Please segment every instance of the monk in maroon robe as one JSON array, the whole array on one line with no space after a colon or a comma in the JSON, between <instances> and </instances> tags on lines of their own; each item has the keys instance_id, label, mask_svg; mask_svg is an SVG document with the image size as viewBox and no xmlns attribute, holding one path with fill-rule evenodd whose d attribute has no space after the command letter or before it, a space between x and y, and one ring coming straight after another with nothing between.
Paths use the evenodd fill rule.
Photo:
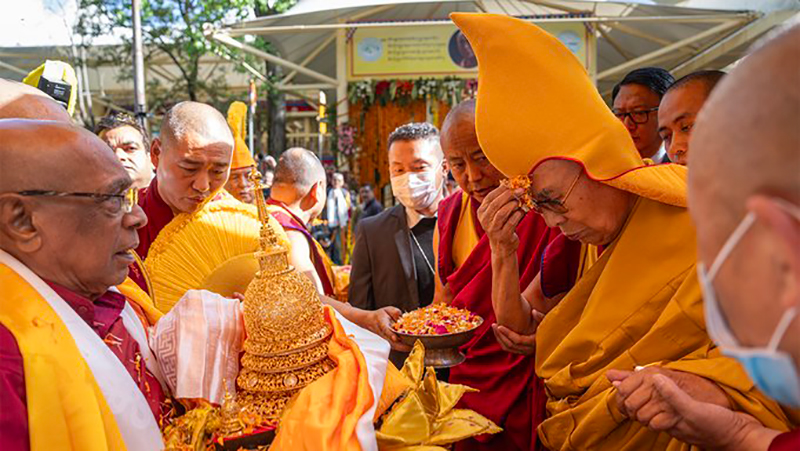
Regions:
<instances>
[{"instance_id":1,"label":"monk in maroon robe","mask_svg":"<svg viewBox=\"0 0 800 451\"><path fill-rule=\"evenodd\" d=\"M138 230L140 243L135 251L141 259L146 259L150 247L162 229L179 213L192 213L223 188L228 179L234 143L232 134L224 116L211 106L197 102L185 101L174 106L166 114L162 123L159 137L152 140L150 156L156 169L156 175L149 186L140 191L139 202L148 219L147 225ZM131 276L144 290L148 288L138 265L132 265Z\"/></svg>"},{"instance_id":2,"label":"monk in maroon robe","mask_svg":"<svg viewBox=\"0 0 800 451\"><path fill-rule=\"evenodd\" d=\"M536 449L536 427L543 418L545 398L542 382L535 376L533 356L508 353L502 349L492 331L492 326L496 321L492 303L492 276L490 244L477 218L477 210L482 199L498 186L503 176L484 156L477 139L474 118L474 101L467 101L454 108L445 120L441 137L442 148L454 177L461 188L442 202L439 208L437 234L434 245L437 252L437 287L435 301L447 302L456 307L468 309L485 319L471 341L462 348L466 355L466 361L450 370L450 382L468 385L481 391L464 394L461 404L487 417L505 429L501 434L462 441L456 445L456 450L492 450L525 451ZM522 220L516 230L519 239L520 283L527 286L538 273L544 247L559 233L548 228L540 216L530 213Z\"/></svg>"}]
</instances>

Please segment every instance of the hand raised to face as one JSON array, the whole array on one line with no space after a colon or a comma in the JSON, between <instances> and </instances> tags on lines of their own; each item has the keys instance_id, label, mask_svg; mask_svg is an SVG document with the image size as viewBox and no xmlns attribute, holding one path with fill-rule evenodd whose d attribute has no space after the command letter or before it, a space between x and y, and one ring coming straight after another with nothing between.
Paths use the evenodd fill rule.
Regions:
<instances>
[{"instance_id":1,"label":"hand raised to face","mask_svg":"<svg viewBox=\"0 0 800 451\"><path fill-rule=\"evenodd\" d=\"M501 255L510 255L516 253L519 243L519 239L516 233L516 227L526 214L521 208L517 197L522 193L510 190L504 186L500 186L487 195L478 209L477 214L480 224L489 238L492 252Z\"/></svg>"}]
</instances>

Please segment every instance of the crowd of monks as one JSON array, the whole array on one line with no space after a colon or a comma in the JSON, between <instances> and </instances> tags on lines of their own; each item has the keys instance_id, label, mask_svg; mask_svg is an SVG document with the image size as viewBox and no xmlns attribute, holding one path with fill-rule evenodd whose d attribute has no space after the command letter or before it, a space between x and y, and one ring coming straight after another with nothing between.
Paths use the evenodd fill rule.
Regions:
<instances>
[{"instance_id":1,"label":"crowd of monks","mask_svg":"<svg viewBox=\"0 0 800 451\"><path fill-rule=\"evenodd\" d=\"M677 449L782 450L800 446L800 253L800 26L786 27L750 54L730 74L702 71L666 87L656 101L659 134L671 164L663 164L647 136L631 132L639 120L615 99L612 112L577 59L557 39L532 24L509 17L483 14L452 14L476 53L480 81L477 99L463 101L448 113L433 151L461 188L438 202L433 240L434 300L472 311L485 320L463 349L467 360L449 370L449 382L478 389L464 394L459 404L494 421L503 431L460 441L455 450L624 450ZM197 102L179 102L165 114L157 137L151 139L133 123L110 124L96 135L72 124L64 108L34 89L0 79L0 449L148 450L163 447L159 431L176 413L175 381L166 382L151 335L162 318L147 268L148 259L165 247L164 230L217 202L254 203L253 160L239 126L211 106ZM323 302L356 325L385 339L395 351L407 351L390 327L402 312L394 305L365 310L340 301L343 290L328 256L309 230L326 205L326 173L315 153L294 147L280 155L267 201L271 226L289 250L289 263L311 280ZM223 337L215 345L235 356L242 326L222 319L236 316L238 301L219 296L202 301L220 313L218 320L208 319L204 337ZM147 147L150 162L126 157L124 146ZM188 297L173 309L171 320L191 310ZM329 442L316 449L361 449L357 440L345 446ZM140 182L135 174L154 170L152 182Z\"/></svg>"}]
</instances>

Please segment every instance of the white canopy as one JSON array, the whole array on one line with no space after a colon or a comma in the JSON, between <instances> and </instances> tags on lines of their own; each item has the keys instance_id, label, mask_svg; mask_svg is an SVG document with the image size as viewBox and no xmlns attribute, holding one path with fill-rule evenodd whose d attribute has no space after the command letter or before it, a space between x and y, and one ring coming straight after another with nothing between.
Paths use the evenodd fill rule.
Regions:
<instances>
[{"instance_id":1,"label":"white canopy","mask_svg":"<svg viewBox=\"0 0 800 451\"><path fill-rule=\"evenodd\" d=\"M271 41L280 52L280 58L271 58L272 62L285 65L291 71L283 81L286 90L323 89L337 87L341 96L344 71L337 72L337 59L343 59L343 50L337 51L337 35L352 27L390 27L449 23L448 14L452 12L488 12L512 15L536 22L585 21L592 27L598 40L596 76L600 90L605 93L628 71L637 67L656 65L670 69L677 77L701 68L723 68L742 57L751 43L773 27L785 21L800 11L800 0L734 0L572 1L550 0L335 0L301 0L285 14L242 21L214 31L213 36L225 43L250 51L255 49L236 43L231 37L247 35L260 35ZM254 52L270 60L265 54Z\"/></svg>"}]
</instances>

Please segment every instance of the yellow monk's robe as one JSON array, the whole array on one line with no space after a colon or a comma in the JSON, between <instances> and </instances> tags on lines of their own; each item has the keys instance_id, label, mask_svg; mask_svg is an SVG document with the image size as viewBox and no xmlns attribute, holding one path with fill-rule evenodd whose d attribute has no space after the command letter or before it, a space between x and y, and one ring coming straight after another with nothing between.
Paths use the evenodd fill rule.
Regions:
<instances>
[{"instance_id":1,"label":"yellow monk's robe","mask_svg":"<svg viewBox=\"0 0 800 451\"><path fill-rule=\"evenodd\" d=\"M69 450L82 451L104 451L156 449L162 444L158 427L143 397L124 368L111 353L103 355L105 344L81 321L64 301L23 265L0 249L0 323L14 335L23 359L25 379L26 408L28 412L28 430L31 451ZM129 278L118 289L132 302L142 307L147 318L140 318L146 326L150 319L158 316L149 300Z\"/></svg>"},{"instance_id":2,"label":"yellow monk's robe","mask_svg":"<svg viewBox=\"0 0 800 451\"><path fill-rule=\"evenodd\" d=\"M544 445L550 449L683 449L688 447L667 435L654 433L639 423L626 418L618 411L613 388L605 375L608 368L631 370L636 367L653 364L702 376L714 382L724 391L735 408L754 416L766 426L786 431L787 419L779 406L760 393L734 360L723 356L710 340L705 329L701 292L695 271L694 231L687 210L640 197L620 235L584 273L562 301L547 315L537 331L536 371L544 380L549 396L547 405L548 417L540 427L539 433ZM669 230L656 240L651 238L653 230Z\"/></svg>"},{"instance_id":3,"label":"yellow monk's robe","mask_svg":"<svg viewBox=\"0 0 800 451\"><path fill-rule=\"evenodd\" d=\"M533 24L500 15L455 13L450 16L471 43L479 63L479 83L476 108L476 128L480 145L490 162L507 176L526 179L544 162L556 158L579 164L588 178L637 196L636 204L618 237L612 242L543 321L537 330L536 373L546 382L548 417L537 430L544 446L552 450L593 449L625 450L690 448L664 433L653 432L634 420L623 417L616 408L615 390L605 376L608 369L634 370L636 366L657 365L709 378L726 393L735 409L750 414L768 427L787 431L787 419L779 406L758 391L735 360L722 356L706 334L701 292L695 273L695 232L686 208L686 167L674 165L648 165L642 160L623 124L615 117L597 91L580 60L556 38Z\"/></svg>"}]
</instances>

